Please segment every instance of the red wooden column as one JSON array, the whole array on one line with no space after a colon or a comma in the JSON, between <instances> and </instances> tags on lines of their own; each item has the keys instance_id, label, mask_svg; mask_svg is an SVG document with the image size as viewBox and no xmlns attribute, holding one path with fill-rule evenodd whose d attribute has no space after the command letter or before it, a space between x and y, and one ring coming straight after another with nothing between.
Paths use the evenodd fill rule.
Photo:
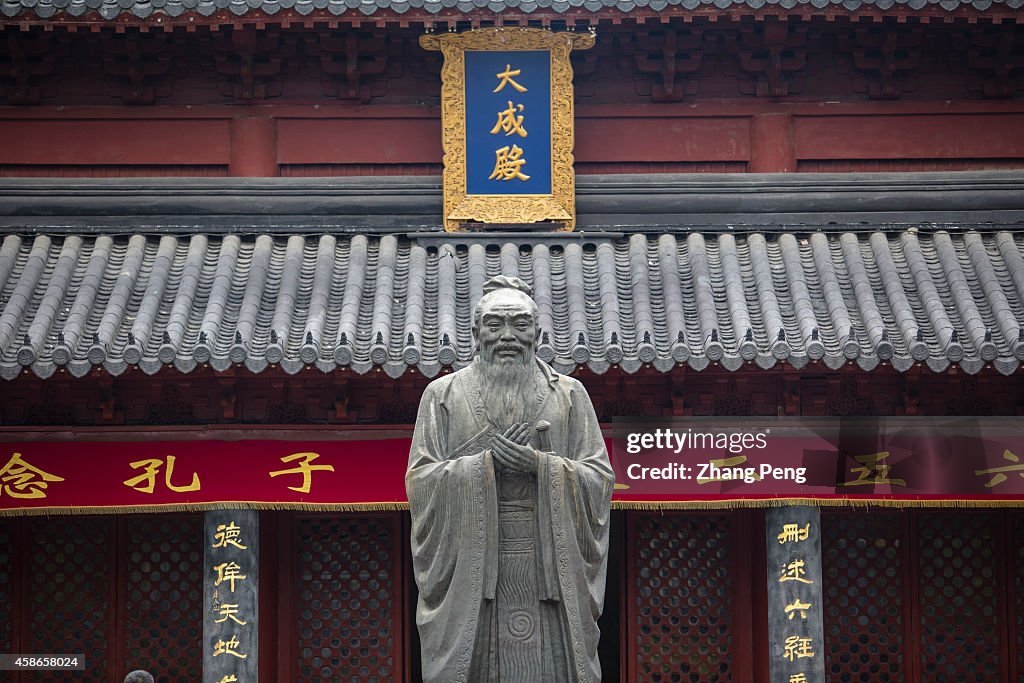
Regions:
<instances>
[{"instance_id":1,"label":"red wooden column","mask_svg":"<svg viewBox=\"0 0 1024 683\"><path fill-rule=\"evenodd\" d=\"M750 122L750 154L748 172L765 173L796 172L796 157L792 121L792 116L787 113L765 113L752 116Z\"/></svg>"},{"instance_id":2,"label":"red wooden column","mask_svg":"<svg viewBox=\"0 0 1024 683\"><path fill-rule=\"evenodd\" d=\"M277 152L277 121L270 117L240 117L230 120L230 148L229 175L241 177L270 177L279 175Z\"/></svg>"}]
</instances>

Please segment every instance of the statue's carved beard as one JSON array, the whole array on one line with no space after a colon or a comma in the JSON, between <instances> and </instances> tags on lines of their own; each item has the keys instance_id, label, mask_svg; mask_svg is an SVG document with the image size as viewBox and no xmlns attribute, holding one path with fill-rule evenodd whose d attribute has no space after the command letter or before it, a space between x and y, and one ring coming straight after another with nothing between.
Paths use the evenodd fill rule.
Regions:
<instances>
[{"instance_id":1,"label":"statue's carved beard","mask_svg":"<svg viewBox=\"0 0 1024 683\"><path fill-rule=\"evenodd\" d=\"M497 355L502 346L500 342L490 346L481 346L480 353L476 363L480 378L480 389L487 414L493 424L501 428L531 419L535 410L536 395L534 355L532 348L523 349L521 354L513 357Z\"/></svg>"}]
</instances>

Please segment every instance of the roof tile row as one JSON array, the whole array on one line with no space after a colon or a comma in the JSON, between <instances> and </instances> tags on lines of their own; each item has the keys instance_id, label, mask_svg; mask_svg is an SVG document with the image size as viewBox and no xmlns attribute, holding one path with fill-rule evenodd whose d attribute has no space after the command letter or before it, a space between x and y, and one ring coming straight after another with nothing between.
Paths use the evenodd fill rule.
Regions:
<instances>
[{"instance_id":1,"label":"roof tile row","mask_svg":"<svg viewBox=\"0 0 1024 683\"><path fill-rule=\"evenodd\" d=\"M787 9L803 6L818 8L841 7L850 11L872 6L885 11L900 5L916 11L934 5L950 12L966 5L982 12L1000 4L1014 10L1024 6L1024 0L89 0L0 0L0 13L10 18L26 13L48 20L60 10L71 16L81 16L97 10L102 18L112 20L128 14L144 19L156 13L177 17L191 10L204 17L225 9L239 16L256 10L271 15L286 9L294 9L299 15L307 15L323 8L335 16L354 10L369 16L382 9L400 14L421 9L433 14L453 8L465 13L485 8L496 13L512 9L528 14L543 9L561 13L579 7L595 12L610 8L625 12L644 7L659 11L671 6L690 10L713 7L724 10L739 6L746 6L754 9L774 5Z\"/></svg>"},{"instance_id":2,"label":"roof tile row","mask_svg":"<svg viewBox=\"0 0 1024 683\"><path fill-rule=\"evenodd\" d=\"M429 377L472 358L471 313L488 278L498 274L521 276L534 286L541 331L539 355L563 372L584 365L599 373L616 364L631 373L648 363L665 372L681 362L700 370L714 361L734 370L750 362L766 369L783 360L799 367L816 360L833 369L851 361L868 370L885 361L902 371L919 362L938 372L955 363L971 374L990 362L1002 373L1016 372L1024 356L1024 235L1008 232L921 233L911 229L898 233L633 235L625 239L489 246L455 241L428 248L398 236L145 236L7 235L0 248L0 374L9 380L28 368L44 378L61 366L80 377L99 364L115 375L134 365L151 374L170 364L186 372L206 362L219 371L240 363L256 373L275 363L292 373L312 364L327 372L341 365L363 373L377 366L396 377L412 365Z\"/></svg>"}]
</instances>

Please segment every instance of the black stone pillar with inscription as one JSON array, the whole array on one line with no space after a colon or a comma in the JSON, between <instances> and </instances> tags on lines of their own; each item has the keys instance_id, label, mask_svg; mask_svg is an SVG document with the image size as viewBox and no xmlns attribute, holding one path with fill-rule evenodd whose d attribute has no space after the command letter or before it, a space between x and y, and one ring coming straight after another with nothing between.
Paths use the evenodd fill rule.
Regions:
<instances>
[{"instance_id":1,"label":"black stone pillar with inscription","mask_svg":"<svg viewBox=\"0 0 1024 683\"><path fill-rule=\"evenodd\" d=\"M205 512L205 530L204 626L203 683L257 683L258 589L258 512L251 510L216 510Z\"/></svg>"},{"instance_id":2,"label":"black stone pillar with inscription","mask_svg":"<svg viewBox=\"0 0 1024 683\"><path fill-rule=\"evenodd\" d=\"M770 678L771 683L824 683L824 661L820 509L810 506L789 506L769 509L766 516L767 538L767 565Z\"/></svg>"}]
</instances>

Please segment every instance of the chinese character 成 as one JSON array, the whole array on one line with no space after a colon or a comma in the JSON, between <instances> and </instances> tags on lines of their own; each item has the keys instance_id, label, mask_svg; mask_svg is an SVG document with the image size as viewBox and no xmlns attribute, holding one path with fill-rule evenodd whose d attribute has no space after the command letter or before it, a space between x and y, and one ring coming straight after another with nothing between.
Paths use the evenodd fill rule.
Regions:
<instances>
[{"instance_id":1,"label":"chinese character \u6210","mask_svg":"<svg viewBox=\"0 0 1024 683\"><path fill-rule=\"evenodd\" d=\"M286 463L298 460L299 462L295 468L269 472L269 476L273 478L285 474L301 474L303 478L303 482L301 486L295 487L291 486L287 487L291 490L304 493L310 493L312 473L315 470L320 470L334 472L335 468L331 465L311 465L312 462L320 457L317 453L303 452L305 453L297 453L282 457L281 461Z\"/></svg>"},{"instance_id":2,"label":"chinese character \u6210","mask_svg":"<svg viewBox=\"0 0 1024 683\"><path fill-rule=\"evenodd\" d=\"M523 174L521 168L527 161L521 158L524 151L516 145L502 147L495 151L496 155L496 161L494 169L489 177L490 181L495 179L504 181L515 179L524 181L528 180L530 176Z\"/></svg>"},{"instance_id":3,"label":"chinese character \u6210","mask_svg":"<svg viewBox=\"0 0 1024 683\"><path fill-rule=\"evenodd\" d=\"M505 71L496 74L497 78L501 79L501 83L491 92L500 92L506 85L510 85L516 90L521 93L528 90L511 78L514 76L518 76L522 73L520 69L511 70L511 65L507 64Z\"/></svg>"},{"instance_id":4,"label":"chinese character \u6210","mask_svg":"<svg viewBox=\"0 0 1024 683\"><path fill-rule=\"evenodd\" d=\"M243 580L248 577L240 572L241 567L237 563L231 562L229 563L222 563L213 567L217 574L214 585L218 586L225 581L229 582L231 592L235 592L235 581Z\"/></svg>"},{"instance_id":5,"label":"chinese character \u6210","mask_svg":"<svg viewBox=\"0 0 1024 683\"><path fill-rule=\"evenodd\" d=\"M187 485L175 485L171 483L176 456L168 455L165 462L158 459L149 459L133 462L128 465L133 469L144 469L143 473L135 477L125 480L123 484L139 492L150 493L154 492L156 478L162 465L165 466L164 475L164 481L167 488L174 492L186 492L200 490L200 480L197 473L193 473L191 484Z\"/></svg>"},{"instance_id":6,"label":"chinese character \u6210","mask_svg":"<svg viewBox=\"0 0 1024 683\"><path fill-rule=\"evenodd\" d=\"M246 550L247 546L241 544L240 540L240 535L241 529L231 520L227 525L223 524L217 525L214 537L215 540L211 547L214 548L221 548L230 545L234 546L239 549Z\"/></svg>"},{"instance_id":7,"label":"chinese character \u6210","mask_svg":"<svg viewBox=\"0 0 1024 683\"><path fill-rule=\"evenodd\" d=\"M879 463L890 456L888 451L883 452L859 456L855 456L855 460L866 466L862 467L854 467L849 470L859 475L855 481L843 482L838 485L845 486L888 484L898 486L906 486L906 481L902 479L892 479L888 477L891 466Z\"/></svg>"},{"instance_id":8,"label":"chinese character \u6210","mask_svg":"<svg viewBox=\"0 0 1024 683\"><path fill-rule=\"evenodd\" d=\"M1007 480L1006 472L1016 472L1024 479L1024 463L1020 463L1020 459L1017 455L1006 449L1003 454L1003 458L1008 461L1014 463L1019 463L1012 465L975 471L975 475L983 475L987 474L994 475L984 487L991 488L997 486Z\"/></svg>"},{"instance_id":9,"label":"chinese character \u6210","mask_svg":"<svg viewBox=\"0 0 1024 683\"><path fill-rule=\"evenodd\" d=\"M782 532L776 537L781 545L787 542L797 542L807 540L809 536L810 521L802 529L796 524L784 524Z\"/></svg>"},{"instance_id":10,"label":"chinese character \u6210","mask_svg":"<svg viewBox=\"0 0 1024 683\"><path fill-rule=\"evenodd\" d=\"M517 112L521 112L525 109L523 104L513 105L512 101L508 101L508 108L498 113L497 118L497 122L490 132L492 134L496 134L500 131L504 132L506 136L517 134L521 137L525 138L529 135L523 126L524 115L517 115Z\"/></svg>"},{"instance_id":11,"label":"chinese character \u6210","mask_svg":"<svg viewBox=\"0 0 1024 683\"><path fill-rule=\"evenodd\" d=\"M46 498L45 490L50 482L65 481L62 477L51 474L33 466L23 459L20 453L15 452L9 460L0 470L0 481L4 485L0 488L0 492L5 492L13 498Z\"/></svg>"}]
</instances>

